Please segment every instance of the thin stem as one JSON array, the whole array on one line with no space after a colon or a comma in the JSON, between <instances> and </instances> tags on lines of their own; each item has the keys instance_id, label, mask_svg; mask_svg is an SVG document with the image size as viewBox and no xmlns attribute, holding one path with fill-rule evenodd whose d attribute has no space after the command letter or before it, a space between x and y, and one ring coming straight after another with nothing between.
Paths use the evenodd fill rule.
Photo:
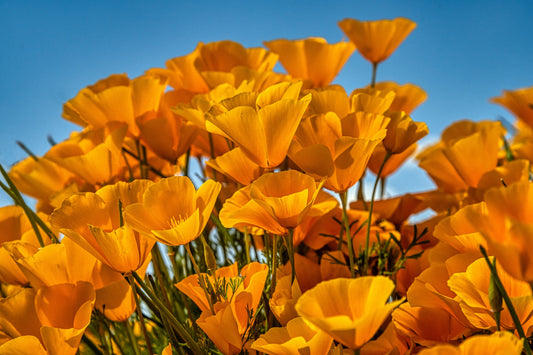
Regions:
<instances>
[{"instance_id":1,"label":"thin stem","mask_svg":"<svg viewBox=\"0 0 533 355\"><path fill-rule=\"evenodd\" d=\"M143 314L140 305L139 298L135 284L135 280L133 276L131 275L126 275L126 278L129 282L132 289L133 294L136 306L137 313L139 317L142 332L146 342L147 348L149 354L154 354L154 352L147 332Z\"/></svg>"},{"instance_id":2,"label":"thin stem","mask_svg":"<svg viewBox=\"0 0 533 355\"><path fill-rule=\"evenodd\" d=\"M158 243L156 243L152 249L151 254L153 259L153 263L154 271L163 295L166 304L169 308L171 305L168 295L166 291L166 285L171 282L164 282L169 280L167 275L165 272L165 279L163 278L163 274L165 270L167 270L160 251Z\"/></svg>"},{"instance_id":3,"label":"thin stem","mask_svg":"<svg viewBox=\"0 0 533 355\"><path fill-rule=\"evenodd\" d=\"M378 63L372 63L372 76L370 85L372 89L373 88L375 87L377 71Z\"/></svg>"},{"instance_id":4,"label":"thin stem","mask_svg":"<svg viewBox=\"0 0 533 355\"><path fill-rule=\"evenodd\" d=\"M186 158L185 165L183 171L184 176L189 176L189 171L190 159L191 149L189 148L186 153Z\"/></svg>"},{"instance_id":5,"label":"thin stem","mask_svg":"<svg viewBox=\"0 0 533 355\"><path fill-rule=\"evenodd\" d=\"M199 346L197 342L191 336L188 332L181 324L164 304L157 297L147 286L136 272L133 272L133 276L142 289L154 303L162 314L167 317L171 325L176 331L181 338L186 342L194 354L202 354L204 353Z\"/></svg>"},{"instance_id":6,"label":"thin stem","mask_svg":"<svg viewBox=\"0 0 533 355\"><path fill-rule=\"evenodd\" d=\"M347 241L348 252L349 258L349 264L351 276L353 279L355 276L355 257L354 253L350 227L349 222L347 211L347 193L346 191L339 193L339 195L341 200L343 217L342 215L343 225ZM342 245L342 239L341 242Z\"/></svg>"},{"instance_id":7,"label":"thin stem","mask_svg":"<svg viewBox=\"0 0 533 355\"><path fill-rule=\"evenodd\" d=\"M251 245L250 235L248 232L248 228L246 227L244 227L244 233L245 251L246 258L248 265L251 261L250 251Z\"/></svg>"},{"instance_id":8,"label":"thin stem","mask_svg":"<svg viewBox=\"0 0 533 355\"><path fill-rule=\"evenodd\" d=\"M296 277L295 263L294 256L294 241L293 237L294 231L293 227L288 229L288 234L285 240L289 258L289 261L291 265L291 285L292 285Z\"/></svg>"},{"instance_id":9,"label":"thin stem","mask_svg":"<svg viewBox=\"0 0 533 355\"><path fill-rule=\"evenodd\" d=\"M139 348L138 343L134 334L133 331L132 327L129 321L130 320L127 320L123 322L129 340L132 345L135 355L141 355L141 352Z\"/></svg>"},{"instance_id":10,"label":"thin stem","mask_svg":"<svg viewBox=\"0 0 533 355\"><path fill-rule=\"evenodd\" d=\"M392 154L386 152L385 156L376 176L376 179L373 187L369 209L369 213L367 221L367 231L365 239L364 261L363 264L363 276L367 275L368 266L369 262L369 252L370 254L369 245L370 235L372 214L373 210L376 192L380 177L383 169L386 163Z\"/></svg>"},{"instance_id":11,"label":"thin stem","mask_svg":"<svg viewBox=\"0 0 533 355\"><path fill-rule=\"evenodd\" d=\"M149 170L158 176L162 178L166 178L167 176L152 166L150 165L148 165ZM122 151L131 156L139 161L141 159L137 155L126 148L125 149L123 146Z\"/></svg>"},{"instance_id":12,"label":"thin stem","mask_svg":"<svg viewBox=\"0 0 533 355\"><path fill-rule=\"evenodd\" d=\"M44 247L45 245L43 240L39 229L35 221L32 217L32 215L25 205L25 204L21 203L16 195L11 189L1 182L0 183L0 187L14 200L15 204L21 206L26 215L35 233L37 239L40 245L40 247Z\"/></svg>"},{"instance_id":13,"label":"thin stem","mask_svg":"<svg viewBox=\"0 0 533 355\"><path fill-rule=\"evenodd\" d=\"M204 292L205 296L210 308L211 313L214 315L216 314L214 308L208 289L202 274L200 271L191 251L189 243L188 243L184 245L184 246L189 256L196 274L198 275L199 283Z\"/></svg>"},{"instance_id":14,"label":"thin stem","mask_svg":"<svg viewBox=\"0 0 533 355\"><path fill-rule=\"evenodd\" d=\"M517 314L513 304L504 287L499 277L496 269L490 260L484 247L480 245L480 249L487 263L490 270L491 274L494 278L494 282L503 298L504 301L507 307L517 331L519 335L523 340L524 346L524 350L528 355L532 355L532 351Z\"/></svg>"},{"instance_id":15,"label":"thin stem","mask_svg":"<svg viewBox=\"0 0 533 355\"><path fill-rule=\"evenodd\" d=\"M37 161L39 160L37 156L22 142L20 141L16 141L16 144L27 154L35 161Z\"/></svg>"},{"instance_id":16,"label":"thin stem","mask_svg":"<svg viewBox=\"0 0 533 355\"><path fill-rule=\"evenodd\" d=\"M82 342L86 344L91 350L94 354L99 355L103 355L103 353L97 345L85 334L83 334L82 338Z\"/></svg>"},{"instance_id":17,"label":"thin stem","mask_svg":"<svg viewBox=\"0 0 533 355\"><path fill-rule=\"evenodd\" d=\"M277 276L277 270L278 256L277 258L278 250L278 240L279 236L274 234L273 238L272 253L272 269L271 290L271 299L275 289L276 284L277 280L276 278Z\"/></svg>"}]
</instances>

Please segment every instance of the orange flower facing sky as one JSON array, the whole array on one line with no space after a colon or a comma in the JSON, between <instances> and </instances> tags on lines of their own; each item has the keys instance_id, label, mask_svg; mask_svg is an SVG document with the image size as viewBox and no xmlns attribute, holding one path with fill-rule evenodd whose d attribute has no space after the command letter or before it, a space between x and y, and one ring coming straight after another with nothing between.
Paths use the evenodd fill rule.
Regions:
<instances>
[{"instance_id":1,"label":"orange flower facing sky","mask_svg":"<svg viewBox=\"0 0 533 355\"><path fill-rule=\"evenodd\" d=\"M281 39L264 42L267 47L279 55L279 60L290 75L295 78L310 81L314 87L324 87L331 83L349 57L356 48L351 42L341 42L334 44L328 44L324 38L308 38L300 40L293 40Z\"/></svg>"},{"instance_id":2,"label":"orange flower facing sky","mask_svg":"<svg viewBox=\"0 0 533 355\"><path fill-rule=\"evenodd\" d=\"M322 282L302 295L296 305L296 311L306 320L333 337L337 341L352 349L359 349L372 338L379 328L392 312L403 300L387 303L390 295L394 289L394 284L389 278L380 276L367 276L354 279L340 278Z\"/></svg>"},{"instance_id":3,"label":"orange flower facing sky","mask_svg":"<svg viewBox=\"0 0 533 355\"><path fill-rule=\"evenodd\" d=\"M392 20L364 21L360 21L353 19L345 19L339 22L339 25L344 32L356 46L360 54L369 61L376 64L381 62L388 58L401 43L410 33L416 27L416 23L406 18L396 18Z\"/></svg>"},{"instance_id":4,"label":"orange flower facing sky","mask_svg":"<svg viewBox=\"0 0 533 355\"><path fill-rule=\"evenodd\" d=\"M302 82L291 83L286 82L274 85L257 95L245 93L223 101L211 109L206 116L207 130L225 137L233 141L254 162L262 167L273 168L282 163L286 156L291 141L311 99L311 95L309 94L299 99ZM255 101L249 97L255 97Z\"/></svg>"},{"instance_id":5,"label":"orange flower facing sky","mask_svg":"<svg viewBox=\"0 0 533 355\"><path fill-rule=\"evenodd\" d=\"M50 218L51 224L58 229L66 236L81 246L100 260L118 272L128 272L139 269L149 255L151 249L154 244L154 240L138 233L128 226L122 224L122 213L121 209L140 200L145 189L153 183L148 180L136 180L131 183L120 182L114 185L108 185L94 193L76 194L64 200L62 206L54 211Z\"/></svg>"},{"instance_id":6,"label":"orange flower facing sky","mask_svg":"<svg viewBox=\"0 0 533 355\"><path fill-rule=\"evenodd\" d=\"M126 207L124 213L124 219L127 225L143 234L168 245L183 245L197 238L206 226L221 188L221 184L212 180L206 181L197 191L188 177L176 176L160 180L147 188L139 202Z\"/></svg>"},{"instance_id":7,"label":"orange flower facing sky","mask_svg":"<svg viewBox=\"0 0 533 355\"><path fill-rule=\"evenodd\" d=\"M220 214L221 222L228 228L234 227L249 226L262 228L272 233L283 235L287 234L289 229L294 228L302 222L303 218L307 215L316 213L320 214L325 213L335 207L339 203L332 197L322 202L313 209L313 205L321 189L322 183L318 183L310 176L294 170L289 170L276 173L267 173L256 180L250 185L236 192L230 199L226 200Z\"/></svg>"}]
</instances>

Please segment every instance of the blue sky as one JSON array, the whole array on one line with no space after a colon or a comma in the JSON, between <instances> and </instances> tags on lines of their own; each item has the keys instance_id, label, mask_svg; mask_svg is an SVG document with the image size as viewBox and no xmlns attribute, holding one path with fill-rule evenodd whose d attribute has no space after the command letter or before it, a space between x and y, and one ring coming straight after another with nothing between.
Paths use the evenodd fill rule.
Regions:
<instances>
[{"instance_id":1,"label":"blue sky","mask_svg":"<svg viewBox=\"0 0 533 355\"><path fill-rule=\"evenodd\" d=\"M364 0L340 1L296 1L292 0L250 1L161 1L154 4L144 1L48 1L0 0L0 42L2 46L0 92L0 163L7 167L26 156L14 143L20 139L38 155L44 154L48 148L46 137L50 133L58 142L79 128L61 119L62 104L74 96L81 88L114 73L126 73L132 78L152 67L162 67L167 59L191 52L199 41L205 42L230 39L249 47L261 46L263 41L281 38L297 39L313 36L325 37L329 42L338 42L344 37L336 22L347 17L368 20L403 16L415 21L419 25L393 55L378 69L378 80L394 80L401 84L411 82L424 88L429 96L427 101L413 113L413 119L428 123L431 138L438 137L443 129L453 121L465 118L476 120L504 117L514 120L505 110L488 102L489 98L500 95L503 89L514 89L533 85L533 42L532 29L533 1L378 1ZM355 52L349 60L335 82L344 86L348 92L369 83L371 66ZM389 186L396 191L419 191L429 189L433 186L422 171L409 166L389 181ZM10 202L1 195L0 206Z\"/></svg>"}]
</instances>

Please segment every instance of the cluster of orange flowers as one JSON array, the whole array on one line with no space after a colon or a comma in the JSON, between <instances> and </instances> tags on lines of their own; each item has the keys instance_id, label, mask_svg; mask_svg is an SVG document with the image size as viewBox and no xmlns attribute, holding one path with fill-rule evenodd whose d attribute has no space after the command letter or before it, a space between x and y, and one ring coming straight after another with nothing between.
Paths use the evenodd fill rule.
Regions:
<instances>
[{"instance_id":1,"label":"cluster of orange flowers","mask_svg":"<svg viewBox=\"0 0 533 355\"><path fill-rule=\"evenodd\" d=\"M154 68L134 79L115 74L83 89L64 105L63 118L84 127L40 156L31 155L3 173L2 189L13 198L15 205L0 208L0 354L206 354L410 354L497 354L532 354L529 342L533 335L533 186L530 182L530 163L533 159L533 88L507 92L493 101L508 108L518 119L510 134L499 121L459 121L446 129L438 143L417 153L416 158L438 188L384 199L385 180L417 151L417 141L429 132L425 123L412 121L410 114L427 96L417 85L375 81L377 70L417 25L406 18L364 22L346 18L338 24L351 41L330 44L320 38L268 41L265 48L245 48L231 40L199 45L192 53L166 61L166 68ZM370 85L347 94L343 87L330 84L355 49L373 65ZM415 225L409 222L410 217L427 209L434 211L432 217ZM21 193L37 199L35 208L28 207ZM278 59L288 74L272 71ZM370 189L365 189L370 170L376 177Z\"/></svg>"}]
</instances>

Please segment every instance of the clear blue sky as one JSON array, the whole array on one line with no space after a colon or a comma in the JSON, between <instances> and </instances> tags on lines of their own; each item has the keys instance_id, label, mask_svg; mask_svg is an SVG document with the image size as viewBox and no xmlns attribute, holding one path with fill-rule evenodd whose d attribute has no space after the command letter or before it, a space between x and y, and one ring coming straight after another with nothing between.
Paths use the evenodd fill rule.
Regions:
<instances>
[{"instance_id":1,"label":"clear blue sky","mask_svg":"<svg viewBox=\"0 0 533 355\"><path fill-rule=\"evenodd\" d=\"M163 67L166 59L190 53L199 41L207 42L225 39L235 40L248 47L261 46L263 41L281 38L297 39L312 36L324 37L330 42L339 42L344 36L336 23L346 17L368 20L403 16L414 20L419 25L400 47L378 70L378 80L393 80L401 83L412 82L424 88L429 96L427 101L413 113L413 119L428 123L431 136L438 137L443 129L453 121L464 118L478 120L503 116L512 121L512 117L503 109L488 102L489 98L500 95L503 89L512 89L533 85L533 1L426 1L402 0L379 1L363 0L341 1L295 1L291 0L251 1L161 1L152 3L147 1L48 1L0 0L0 42L2 46L0 58L0 143L0 162L7 167L26 156L15 144L15 140L22 140L39 156L49 148L45 135L50 134L57 140L63 140L77 127L61 119L62 104L74 96L81 88L113 73L125 73L133 78L151 67ZM367 84L370 78L370 66L355 51L336 81L349 91ZM398 191L422 191L434 186L421 173L409 167L392 179L389 186ZM0 195L0 206L10 202L5 196Z\"/></svg>"}]
</instances>

